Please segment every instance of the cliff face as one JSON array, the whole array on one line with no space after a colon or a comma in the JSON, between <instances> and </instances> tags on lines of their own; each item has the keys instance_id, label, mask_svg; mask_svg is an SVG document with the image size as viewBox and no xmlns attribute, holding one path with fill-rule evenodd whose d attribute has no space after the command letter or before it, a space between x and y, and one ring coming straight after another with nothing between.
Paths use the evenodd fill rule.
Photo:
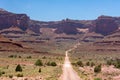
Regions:
<instances>
[{"instance_id":1,"label":"cliff face","mask_svg":"<svg viewBox=\"0 0 120 80\"><path fill-rule=\"evenodd\" d=\"M118 28L118 26L116 22L115 23L115 18L107 16L102 16L98 17L98 19L94 22L96 22L95 27L95 32L98 33L105 35L107 35L117 30Z\"/></svg>"},{"instance_id":2,"label":"cliff face","mask_svg":"<svg viewBox=\"0 0 120 80\"><path fill-rule=\"evenodd\" d=\"M82 22L81 22L78 20L71 20L65 19L67 20L58 21L44 22L31 20L30 23L30 30L31 30L37 33L40 33L40 28L55 28L55 30L56 28L55 33L59 34L63 33L68 34L77 34L78 32L77 28L85 28L86 26L87 25L83 25Z\"/></svg>"},{"instance_id":3,"label":"cliff face","mask_svg":"<svg viewBox=\"0 0 120 80\"><path fill-rule=\"evenodd\" d=\"M120 18L118 17L117 17L102 16L98 17L98 19L94 20L72 20L68 19L60 21L45 22L35 21L31 21L30 29L35 32L37 33L41 33L39 32L41 27L42 27L46 28L44 27L51 28L56 28L55 33L59 34L63 33L70 34L75 34L79 33L77 29L78 28L89 28L89 32L94 32L104 35L108 35L117 30L120 26Z\"/></svg>"},{"instance_id":4,"label":"cliff face","mask_svg":"<svg viewBox=\"0 0 120 80\"><path fill-rule=\"evenodd\" d=\"M0 30L4 29L9 28L12 26L18 26L20 29L25 30L27 29L29 22L29 17L25 14L17 14L11 13L6 11L0 10Z\"/></svg>"},{"instance_id":5,"label":"cliff face","mask_svg":"<svg viewBox=\"0 0 120 80\"><path fill-rule=\"evenodd\" d=\"M48 22L38 21L32 20L25 14L16 14L6 11L2 9L0 9L0 30L2 30L7 29L8 33L10 28L11 30L11 27L17 27L24 31L29 30L30 30L38 34L42 33L40 31L40 30L42 27L47 28L45 27L50 28L56 28L56 29L55 33L62 34L60 33L73 34L77 34L78 32L77 28L81 28L85 26L87 26L82 24L83 23L88 24L89 22L84 21L80 22L79 20L72 20L68 19L60 21L52 21ZM14 31L15 33L15 30Z\"/></svg>"},{"instance_id":6,"label":"cliff face","mask_svg":"<svg viewBox=\"0 0 120 80\"><path fill-rule=\"evenodd\" d=\"M55 32L59 34L61 33L70 34L77 34L78 32L77 27L78 29L81 25L82 28L82 24L68 21L63 21L57 24L56 25L57 28Z\"/></svg>"},{"instance_id":7,"label":"cliff face","mask_svg":"<svg viewBox=\"0 0 120 80\"><path fill-rule=\"evenodd\" d=\"M78 28L83 29L88 28L89 30L89 32L94 32L99 33L103 35L108 35L113 32L117 30L119 28L120 24L120 17L116 17L102 16L98 17L98 19L94 20L74 20L68 19L60 21L52 21L48 22L38 21L32 20L25 14L16 14L6 11L2 9L0 9L0 30L9 29L6 31L10 31L8 30L12 28L10 27L17 27L23 31L29 30L33 32L34 33L40 34L41 33L40 30L42 28L52 28L56 29L55 32L55 33L59 34L63 33L68 34L75 34L79 33ZM15 29L14 31L16 31Z\"/></svg>"}]
</instances>

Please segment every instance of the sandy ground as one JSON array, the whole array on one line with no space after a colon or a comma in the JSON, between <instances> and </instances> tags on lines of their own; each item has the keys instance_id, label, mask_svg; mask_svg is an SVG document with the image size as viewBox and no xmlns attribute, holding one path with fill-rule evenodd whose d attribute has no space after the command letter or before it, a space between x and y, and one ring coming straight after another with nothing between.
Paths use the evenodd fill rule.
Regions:
<instances>
[{"instance_id":1,"label":"sandy ground","mask_svg":"<svg viewBox=\"0 0 120 80\"><path fill-rule=\"evenodd\" d=\"M39 76L35 77L15 77L11 78L5 77L1 77L0 80L42 80L44 79Z\"/></svg>"},{"instance_id":2,"label":"sandy ground","mask_svg":"<svg viewBox=\"0 0 120 80\"><path fill-rule=\"evenodd\" d=\"M69 60L68 53L70 51L76 48L78 46L73 46L75 47L66 51L65 61L63 67L63 73L61 77L61 80L81 80L79 76L77 74L73 69L71 64ZM77 45L78 45L78 44L77 43Z\"/></svg>"},{"instance_id":3,"label":"sandy ground","mask_svg":"<svg viewBox=\"0 0 120 80\"><path fill-rule=\"evenodd\" d=\"M109 66L104 65L103 67L102 65L102 69L101 74L100 72L97 76L93 76L95 75L94 71L94 67L87 66L81 67L79 67L79 70L82 72L84 72L84 74L87 74L89 80L92 80L96 77L98 77L102 79L103 80L120 80L120 69L115 68L113 65Z\"/></svg>"}]
</instances>

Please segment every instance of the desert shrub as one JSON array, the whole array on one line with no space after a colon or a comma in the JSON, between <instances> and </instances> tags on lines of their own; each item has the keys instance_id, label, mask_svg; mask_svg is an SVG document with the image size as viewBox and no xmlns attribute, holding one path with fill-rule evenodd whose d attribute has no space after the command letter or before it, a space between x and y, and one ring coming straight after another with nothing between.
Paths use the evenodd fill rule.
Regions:
<instances>
[{"instance_id":1,"label":"desert shrub","mask_svg":"<svg viewBox=\"0 0 120 80\"><path fill-rule=\"evenodd\" d=\"M108 60L107 63L107 65L112 65L111 61Z\"/></svg>"},{"instance_id":2,"label":"desert shrub","mask_svg":"<svg viewBox=\"0 0 120 80\"><path fill-rule=\"evenodd\" d=\"M97 66L95 66L94 71L96 73L102 72L101 71L101 64Z\"/></svg>"},{"instance_id":3,"label":"desert shrub","mask_svg":"<svg viewBox=\"0 0 120 80\"><path fill-rule=\"evenodd\" d=\"M56 57L57 60L62 60L64 58L60 57Z\"/></svg>"},{"instance_id":4,"label":"desert shrub","mask_svg":"<svg viewBox=\"0 0 120 80\"><path fill-rule=\"evenodd\" d=\"M42 59L46 59L46 56L43 56Z\"/></svg>"},{"instance_id":5,"label":"desert shrub","mask_svg":"<svg viewBox=\"0 0 120 80\"><path fill-rule=\"evenodd\" d=\"M23 77L23 74L17 74L17 77Z\"/></svg>"},{"instance_id":6,"label":"desert shrub","mask_svg":"<svg viewBox=\"0 0 120 80\"><path fill-rule=\"evenodd\" d=\"M41 69L40 67L38 72L41 73Z\"/></svg>"},{"instance_id":7,"label":"desert shrub","mask_svg":"<svg viewBox=\"0 0 120 80\"><path fill-rule=\"evenodd\" d=\"M16 67L15 71L18 72L22 72L22 68L20 64L19 63Z\"/></svg>"},{"instance_id":8,"label":"desert shrub","mask_svg":"<svg viewBox=\"0 0 120 80\"><path fill-rule=\"evenodd\" d=\"M73 63L75 62L71 63L72 65L77 66L77 63Z\"/></svg>"},{"instance_id":9,"label":"desert shrub","mask_svg":"<svg viewBox=\"0 0 120 80\"><path fill-rule=\"evenodd\" d=\"M120 68L120 62L118 62L113 65L117 68Z\"/></svg>"},{"instance_id":10,"label":"desert shrub","mask_svg":"<svg viewBox=\"0 0 120 80\"><path fill-rule=\"evenodd\" d=\"M47 62L46 66L47 64L47 66L51 66L51 62Z\"/></svg>"},{"instance_id":11,"label":"desert shrub","mask_svg":"<svg viewBox=\"0 0 120 80\"><path fill-rule=\"evenodd\" d=\"M116 59L114 60L107 60L107 65L113 65L117 68L120 68L120 59Z\"/></svg>"},{"instance_id":12,"label":"desert shrub","mask_svg":"<svg viewBox=\"0 0 120 80\"><path fill-rule=\"evenodd\" d=\"M90 62L86 62L86 66L90 66Z\"/></svg>"},{"instance_id":13,"label":"desert shrub","mask_svg":"<svg viewBox=\"0 0 120 80\"><path fill-rule=\"evenodd\" d=\"M57 66L57 63L55 62L47 62L47 66Z\"/></svg>"},{"instance_id":14,"label":"desert shrub","mask_svg":"<svg viewBox=\"0 0 120 80\"><path fill-rule=\"evenodd\" d=\"M80 65L78 66L83 67L84 66L82 62L83 61L77 61L77 65Z\"/></svg>"},{"instance_id":15,"label":"desert shrub","mask_svg":"<svg viewBox=\"0 0 120 80\"><path fill-rule=\"evenodd\" d=\"M43 64L41 60L39 58L35 63L36 66L43 66Z\"/></svg>"},{"instance_id":16,"label":"desert shrub","mask_svg":"<svg viewBox=\"0 0 120 80\"><path fill-rule=\"evenodd\" d=\"M13 78L13 75L9 75L9 78Z\"/></svg>"},{"instance_id":17,"label":"desert shrub","mask_svg":"<svg viewBox=\"0 0 120 80\"><path fill-rule=\"evenodd\" d=\"M120 59L116 59L113 65L117 68L120 68Z\"/></svg>"},{"instance_id":18,"label":"desert shrub","mask_svg":"<svg viewBox=\"0 0 120 80\"><path fill-rule=\"evenodd\" d=\"M9 67L9 65L7 65L6 68L7 70Z\"/></svg>"},{"instance_id":19,"label":"desert shrub","mask_svg":"<svg viewBox=\"0 0 120 80\"><path fill-rule=\"evenodd\" d=\"M93 67L95 65L94 61L93 63L92 61L90 66Z\"/></svg>"},{"instance_id":20,"label":"desert shrub","mask_svg":"<svg viewBox=\"0 0 120 80\"><path fill-rule=\"evenodd\" d=\"M16 58L18 56L16 55L10 55L7 57L12 58Z\"/></svg>"},{"instance_id":21,"label":"desert shrub","mask_svg":"<svg viewBox=\"0 0 120 80\"><path fill-rule=\"evenodd\" d=\"M4 67L4 69L8 69L9 67L9 65L8 65Z\"/></svg>"},{"instance_id":22,"label":"desert shrub","mask_svg":"<svg viewBox=\"0 0 120 80\"><path fill-rule=\"evenodd\" d=\"M5 71L1 71L2 74L5 74Z\"/></svg>"},{"instance_id":23,"label":"desert shrub","mask_svg":"<svg viewBox=\"0 0 120 80\"><path fill-rule=\"evenodd\" d=\"M0 76L1 76L6 73L4 71L0 71Z\"/></svg>"},{"instance_id":24,"label":"desert shrub","mask_svg":"<svg viewBox=\"0 0 120 80\"><path fill-rule=\"evenodd\" d=\"M10 55L7 57L12 58L13 58L13 55Z\"/></svg>"},{"instance_id":25,"label":"desert shrub","mask_svg":"<svg viewBox=\"0 0 120 80\"><path fill-rule=\"evenodd\" d=\"M111 60L107 60L107 65L114 65L116 67L119 63L120 62L116 59L112 60L111 58Z\"/></svg>"},{"instance_id":26,"label":"desert shrub","mask_svg":"<svg viewBox=\"0 0 120 80\"><path fill-rule=\"evenodd\" d=\"M94 80L103 80L100 78L94 78Z\"/></svg>"},{"instance_id":27,"label":"desert shrub","mask_svg":"<svg viewBox=\"0 0 120 80\"><path fill-rule=\"evenodd\" d=\"M57 66L56 62L51 62L51 66Z\"/></svg>"},{"instance_id":28,"label":"desert shrub","mask_svg":"<svg viewBox=\"0 0 120 80\"><path fill-rule=\"evenodd\" d=\"M23 58L20 56L18 56L18 58Z\"/></svg>"},{"instance_id":29,"label":"desert shrub","mask_svg":"<svg viewBox=\"0 0 120 80\"><path fill-rule=\"evenodd\" d=\"M32 57L31 56L27 56L27 59L31 59Z\"/></svg>"}]
</instances>

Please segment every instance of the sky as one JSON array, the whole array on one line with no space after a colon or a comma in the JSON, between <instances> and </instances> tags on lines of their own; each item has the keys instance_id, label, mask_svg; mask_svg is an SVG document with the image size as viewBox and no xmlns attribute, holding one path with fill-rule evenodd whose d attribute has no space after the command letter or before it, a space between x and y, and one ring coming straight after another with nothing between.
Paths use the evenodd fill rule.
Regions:
<instances>
[{"instance_id":1,"label":"sky","mask_svg":"<svg viewBox=\"0 0 120 80\"><path fill-rule=\"evenodd\" d=\"M120 0L0 0L0 8L2 8L10 12L17 13L24 13L28 15L31 19L43 21L56 21L68 18L70 19L81 20L91 20L95 19L99 16L101 15L116 16L120 16Z\"/></svg>"}]
</instances>

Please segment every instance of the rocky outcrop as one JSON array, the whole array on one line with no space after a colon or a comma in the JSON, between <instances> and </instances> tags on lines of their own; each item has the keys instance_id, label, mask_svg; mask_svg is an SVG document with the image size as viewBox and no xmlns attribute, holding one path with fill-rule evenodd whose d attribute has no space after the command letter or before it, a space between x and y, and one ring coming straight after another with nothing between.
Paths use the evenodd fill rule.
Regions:
<instances>
[{"instance_id":1,"label":"rocky outcrop","mask_svg":"<svg viewBox=\"0 0 120 80\"><path fill-rule=\"evenodd\" d=\"M96 22L95 27L95 32L98 33L105 35L107 35L117 30L118 28L118 26L116 22L115 23L115 18L113 17L105 16L102 16L98 17L98 19L94 22Z\"/></svg>"},{"instance_id":2,"label":"rocky outcrop","mask_svg":"<svg viewBox=\"0 0 120 80\"><path fill-rule=\"evenodd\" d=\"M78 32L76 28L77 27L72 26L74 25L68 22L65 22L67 23L62 23L57 25L59 26L55 32L58 34L62 33L71 34L77 34Z\"/></svg>"},{"instance_id":3,"label":"rocky outcrop","mask_svg":"<svg viewBox=\"0 0 120 80\"><path fill-rule=\"evenodd\" d=\"M39 21L34 20L30 20L29 23L29 30L34 31L32 32L40 34L40 28L42 27L42 23Z\"/></svg>"},{"instance_id":4,"label":"rocky outcrop","mask_svg":"<svg viewBox=\"0 0 120 80\"><path fill-rule=\"evenodd\" d=\"M25 34L25 32L18 27L17 26L13 26L11 27L6 29L0 30L0 34L3 34L1 35L6 34L11 34L9 33L18 34Z\"/></svg>"},{"instance_id":5,"label":"rocky outcrop","mask_svg":"<svg viewBox=\"0 0 120 80\"><path fill-rule=\"evenodd\" d=\"M29 17L25 14L16 14L3 10L0 9L0 30L10 28L12 26L17 26L21 29L25 31L27 29L29 22Z\"/></svg>"},{"instance_id":6,"label":"rocky outcrop","mask_svg":"<svg viewBox=\"0 0 120 80\"><path fill-rule=\"evenodd\" d=\"M76 34L80 32L76 29L84 26L82 25L84 24L74 22L67 20L66 21L62 21L55 25L57 29L54 31L59 34L61 33L70 34Z\"/></svg>"},{"instance_id":7,"label":"rocky outcrop","mask_svg":"<svg viewBox=\"0 0 120 80\"><path fill-rule=\"evenodd\" d=\"M30 25L29 29L30 27L30 30L34 31L36 33L43 33L39 31L41 30L39 29L44 28L52 28L56 29L55 32L55 33L59 34L63 33L68 34L76 34L80 32L76 29L79 28L83 28L81 29L88 28L90 26L92 25L90 25L92 21L88 20L89 21L81 20L82 21L78 20L64 19L66 20L58 21L52 21L46 22L40 21L30 20L29 27Z\"/></svg>"}]
</instances>

